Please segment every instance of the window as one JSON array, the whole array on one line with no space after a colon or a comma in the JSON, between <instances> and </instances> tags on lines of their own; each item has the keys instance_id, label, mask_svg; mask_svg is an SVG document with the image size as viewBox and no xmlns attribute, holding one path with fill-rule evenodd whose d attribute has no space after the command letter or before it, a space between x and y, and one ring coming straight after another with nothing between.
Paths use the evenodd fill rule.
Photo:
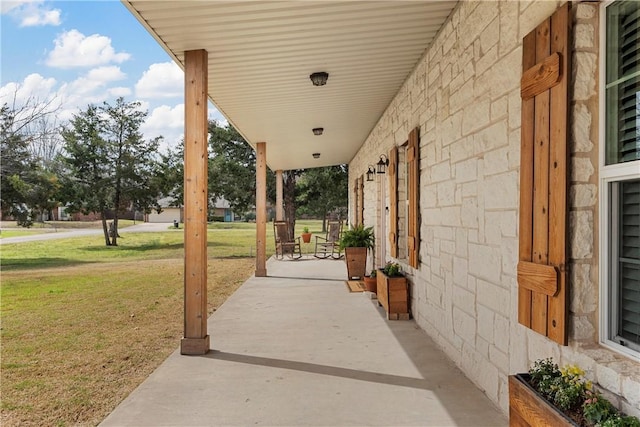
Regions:
<instances>
[{"instance_id":1,"label":"window","mask_svg":"<svg viewBox=\"0 0 640 427\"><path fill-rule=\"evenodd\" d=\"M604 44L605 48L603 86L604 140L603 161L600 169L603 219L602 233L603 257L602 279L604 302L603 306L605 323L602 337L605 342L623 352L637 357L640 350L640 24L640 2L629 0L611 2L604 6Z\"/></svg>"}]
</instances>

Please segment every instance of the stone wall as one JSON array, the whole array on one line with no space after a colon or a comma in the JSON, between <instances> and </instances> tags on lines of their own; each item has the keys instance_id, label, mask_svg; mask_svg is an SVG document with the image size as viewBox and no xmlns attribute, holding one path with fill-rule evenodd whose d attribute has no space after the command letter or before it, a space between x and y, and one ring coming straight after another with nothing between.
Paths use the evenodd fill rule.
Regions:
<instances>
[{"instance_id":1,"label":"stone wall","mask_svg":"<svg viewBox=\"0 0 640 427\"><path fill-rule=\"evenodd\" d=\"M517 323L518 206L519 202L521 41L524 36L555 11L561 2L461 1L350 164L350 183L393 146L402 146L412 128L420 126L420 206L421 221L420 268L404 267L412 282L411 309L415 320L487 395L507 413L508 403L507 374L525 371L535 359L552 356L562 363L578 363L601 387L613 393L615 402L629 413L640 413L640 365L598 345L598 176L598 3L574 3L573 95L571 105L570 250L571 269L570 346L561 347ZM366 186L365 204L378 205L378 181ZM365 224L378 225L380 209L365 209ZM377 236L377 244L388 244L386 236Z\"/></svg>"}]
</instances>

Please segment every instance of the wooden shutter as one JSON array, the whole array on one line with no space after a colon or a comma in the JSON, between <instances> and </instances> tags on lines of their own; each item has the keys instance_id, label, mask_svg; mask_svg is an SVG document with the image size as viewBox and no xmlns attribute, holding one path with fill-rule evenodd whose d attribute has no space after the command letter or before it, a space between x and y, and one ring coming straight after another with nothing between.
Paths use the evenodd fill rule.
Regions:
<instances>
[{"instance_id":1,"label":"wooden shutter","mask_svg":"<svg viewBox=\"0 0 640 427\"><path fill-rule=\"evenodd\" d=\"M568 295L567 225L568 146L567 142L568 90L570 75L570 3L568 2L523 39L523 74L521 82L522 110L521 140L519 252L519 259L517 275L519 287L518 315L520 323L563 345L567 345L567 299Z\"/></svg>"},{"instance_id":2,"label":"wooden shutter","mask_svg":"<svg viewBox=\"0 0 640 427\"><path fill-rule=\"evenodd\" d=\"M358 209L356 213L357 217L357 225L364 225L364 174L357 180L356 186L357 184L357 189Z\"/></svg>"},{"instance_id":3,"label":"wooden shutter","mask_svg":"<svg viewBox=\"0 0 640 427\"><path fill-rule=\"evenodd\" d=\"M414 268L418 268L419 258L418 260L419 241L419 152L419 126L410 131L407 149L408 185L408 236L407 241L408 247L409 265Z\"/></svg>"},{"instance_id":4,"label":"wooden shutter","mask_svg":"<svg viewBox=\"0 0 640 427\"><path fill-rule=\"evenodd\" d=\"M398 148L394 146L389 153L389 165L388 169L389 183L389 206L390 204L389 229L390 256L394 258L398 258L398 199L397 182L398 152Z\"/></svg>"},{"instance_id":5,"label":"wooden shutter","mask_svg":"<svg viewBox=\"0 0 640 427\"><path fill-rule=\"evenodd\" d=\"M359 205L360 201L359 196L359 192L358 190L360 186L359 183L359 179L361 178L356 178L353 189L354 210L353 213L353 225L357 226L358 224L359 226L359 215L360 209Z\"/></svg>"}]
</instances>

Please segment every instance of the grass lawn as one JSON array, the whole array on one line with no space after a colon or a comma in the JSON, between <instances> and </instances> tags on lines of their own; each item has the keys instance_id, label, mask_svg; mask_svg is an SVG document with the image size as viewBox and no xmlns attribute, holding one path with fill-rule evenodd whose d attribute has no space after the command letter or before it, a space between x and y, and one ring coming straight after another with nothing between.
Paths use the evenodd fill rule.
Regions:
<instances>
[{"instance_id":1,"label":"grass lawn","mask_svg":"<svg viewBox=\"0 0 640 427\"><path fill-rule=\"evenodd\" d=\"M118 247L105 247L101 236L2 245L2 277L0 314L2 319L1 391L0 422L3 426L24 425L96 425L156 368L179 345L183 324L183 233L179 231L123 234ZM208 235L208 305L210 314L251 275L255 267L255 224L240 224L232 229L213 223ZM267 256L274 252L273 227L268 227ZM313 230L321 230L321 223L317 221L307 225Z\"/></svg>"},{"instance_id":2,"label":"grass lawn","mask_svg":"<svg viewBox=\"0 0 640 427\"><path fill-rule=\"evenodd\" d=\"M23 236L37 234L42 234L43 232L42 230L22 229L2 229L0 233L0 239L3 238Z\"/></svg>"},{"instance_id":3,"label":"grass lawn","mask_svg":"<svg viewBox=\"0 0 640 427\"><path fill-rule=\"evenodd\" d=\"M0 221L0 238L16 237L20 236L38 234L59 231L66 231L74 229L101 229L102 225L101 221L59 221L35 222L30 228L26 228L18 226L15 221ZM134 220L121 220L119 222L119 229L121 229L134 225ZM135 223L139 224L140 220Z\"/></svg>"}]
</instances>

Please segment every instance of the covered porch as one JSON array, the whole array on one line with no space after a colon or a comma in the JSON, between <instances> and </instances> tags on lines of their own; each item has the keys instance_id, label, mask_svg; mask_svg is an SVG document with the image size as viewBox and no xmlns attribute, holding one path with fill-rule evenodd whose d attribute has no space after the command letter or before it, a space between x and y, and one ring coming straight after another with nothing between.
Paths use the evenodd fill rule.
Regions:
<instances>
[{"instance_id":1,"label":"covered porch","mask_svg":"<svg viewBox=\"0 0 640 427\"><path fill-rule=\"evenodd\" d=\"M304 259L296 262L270 260L268 261L269 277L252 277L209 318L208 327L213 338L210 353L197 357L181 357L178 350L104 420L101 426L144 425L332 425L425 425L494 426L507 425L507 419L499 410L437 347L427 334L412 321L388 321L376 302L363 293L351 293L345 284L346 270L344 261Z\"/></svg>"}]
</instances>

